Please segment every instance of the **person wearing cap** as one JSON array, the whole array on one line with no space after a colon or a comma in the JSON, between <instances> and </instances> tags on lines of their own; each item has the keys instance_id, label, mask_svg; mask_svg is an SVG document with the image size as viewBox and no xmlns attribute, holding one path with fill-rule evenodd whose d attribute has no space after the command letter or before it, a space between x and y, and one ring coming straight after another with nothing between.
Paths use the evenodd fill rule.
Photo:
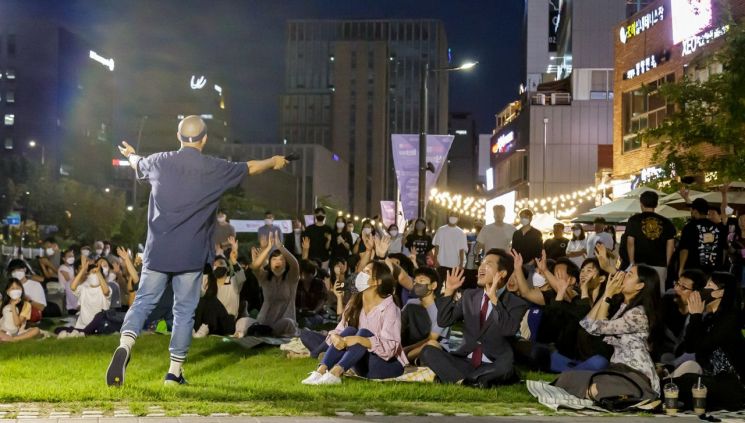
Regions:
<instances>
[{"instance_id":1,"label":"person wearing cap","mask_svg":"<svg viewBox=\"0 0 745 423\"><path fill-rule=\"evenodd\" d=\"M173 311L174 320L170 345L170 366L165 379L166 385L185 384L182 368L191 344L195 310L199 301L204 264L214 262L214 247L212 243L215 227L217 207L221 196L228 189L238 185L248 175L256 175L272 169L277 170L284 168L288 162L284 156L275 156L261 161L233 162L201 154L208 140L207 127L201 117L192 115L185 118L178 125L177 137L180 142L180 150L158 153L142 158L134 150L125 140L119 148L134 170L138 179L149 181L152 187L149 199L148 214L148 232L144 254L141 280L133 303L126 314L121 330L120 344L114 353L106 374L106 381L109 386L121 386L124 382L125 370L131 356L131 350L148 316L158 303L167 285L171 286L174 294Z\"/></svg>"},{"instance_id":2,"label":"person wearing cap","mask_svg":"<svg viewBox=\"0 0 745 423\"><path fill-rule=\"evenodd\" d=\"M595 257L595 248L598 243L602 243L610 252L614 247L614 241L612 235L605 231L606 221L603 217L598 217L594 219L594 225L595 233L589 236L587 240L587 257L591 258Z\"/></svg>"},{"instance_id":3,"label":"person wearing cap","mask_svg":"<svg viewBox=\"0 0 745 423\"><path fill-rule=\"evenodd\" d=\"M683 227L679 246L680 254L678 274L682 274L685 269L699 269L709 274L717 270L723 270L724 256L724 246L727 235L721 231L720 227L708 219L709 205L705 199L697 198L691 204L692 219Z\"/></svg>"},{"instance_id":4,"label":"person wearing cap","mask_svg":"<svg viewBox=\"0 0 745 423\"><path fill-rule=\"evenodd\" d=\"M676 229L670 220L656 213L655 210L658 205L658 194L652 191L645 191L640 196L641 213L636 214L629 218L625 229L627 252L630 265L645 264L655 268L660 278L661 295L665 293L665 282L667 278L667 268L674 253L674 238L676 234Z\"/></svg>"},{"instance_id":5,"label":"person wearing cap","mask_svg":"<svg viewBox=\"0 0 745 423\"><path fill-rule=\"evenodd\" d=\"M554 224L553 229L554 237L545 241L544 244L544 248L548 258L555 260L562 257L566 257L566 252L569 241L568 239L564 237L564 224L558 222Z\"/></svg>"}]
</instances>

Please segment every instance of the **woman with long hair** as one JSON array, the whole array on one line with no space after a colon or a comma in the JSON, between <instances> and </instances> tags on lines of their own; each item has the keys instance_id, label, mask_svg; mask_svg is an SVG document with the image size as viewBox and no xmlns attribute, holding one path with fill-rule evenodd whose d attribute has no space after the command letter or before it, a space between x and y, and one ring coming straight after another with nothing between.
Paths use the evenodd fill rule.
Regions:
<instances>
[{"instance_id":1,"label":"woman with long hair","mask_svg":"<svg viewBox=\"0 0 745 423\"><path fill-rule=\"evenodd\" d=\"M341 260L346 261L350 255L354 245L351 234L347 228L347 220L342 216L338 216L334 227L330 245L332 262L330 268L338 261Z\"/></svg>"},{"instance_id":2,"label":"woman with long hair","mask_svg":"<svg viewBox=\"0 0 745 423\"><path fill-rule=\"evenodd\" d=\"M581 268L586 256L587 242L587 238L582 224L577 223L572 226L572 237L567 246L566 255L576 264Z\"/></svg>"},{"instance_id":3,"label":"woman with long hair","mask_svg":"<svg viewBox=\"0 0 745 423\"><path fill-rule=\"evenodd\" d=\"M427 224L424 219L419 218L415 222L413 232L407 236L405 243L406 248L412 253L416 255L416 260L417 266L427 266L427 256L434 248L432 237L426 232Z\"/></svg>"},{"instance_id":4,"label":"woman with long hair","mask_svg":"<svg viewBox=\"0 0 745 423\"><path fill-rule=\"evenodd\" d=\"M353 368L359 376L371 379L384 379L400 376L408 362L401 343L401 312L394 300L395 281L391 271L384 262L375 261L367 264L354 280L358 293L351 298L336 329L330 332L326 342L329 348L317 370L313 372L301 383L309 385L325 385L340 384L343 373Z\"/></svg>"},{"instance_id":5,"label":"woman with long hair","mask_svg":"<svg viewBox=\"0 0 745 423\"><path fill-rule=\"evenodd\" d=\"M659 303L659 276L653 268L643 265L631 267L629 272L616 272L606 285L603 297L597 301L586 317L580 321L580 325L591 335L602 336L605 342L614 348L609 367L601 377L595 377L597 373L590 371L568 371L561 374L556 384L578 397L599 400L605 397L611 390L614 396L637 396L641 387L643 398L656 398L660 393L660 382L650 352L654 345L660 322L658 317ZM610 317L609 311L611 304L620 300L621 304L616 313ZM627 380L633 380L635 384L629 384Z\"/></svg>"},{"instance_id":6,"label":"woman with long hair","mask_svg":"<svg viewBox=\"0 0 745 423\"><path fill-rule=\"evenodd\" d=\"M0 309L2 313L2 317L0 317L0 342L14 342L33 338L40 334L39 328L26 328L26 323L30 317L31 313L31 305L29 301L24 299L25 295L22 283L15 278L11 278L7 284Z\"/></svg>"}]
</instances>

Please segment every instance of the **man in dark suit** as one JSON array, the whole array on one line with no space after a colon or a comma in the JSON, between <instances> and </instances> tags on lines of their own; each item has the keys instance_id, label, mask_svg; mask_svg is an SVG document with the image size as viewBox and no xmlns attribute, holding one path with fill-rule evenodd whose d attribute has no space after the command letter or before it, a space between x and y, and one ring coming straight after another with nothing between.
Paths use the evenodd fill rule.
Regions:
<instances>
[{"instance_id":1,"label":"man in dark suit","mask_svg":"<svg viewBox=\"0 0 745 423\"><path fill-rule=\"evenodd\" d=\"M464 291L461 300L455 300L454 294L462 285L464 281L462 269L455 269L448 275L445 285L444 295L436 300L438 312L438 326L448 327L463 320L464 343L457 351L451 352L444 351L433 343L422 349L421 362L431 368L442 383L460 383L485 387L512 381L515 377L513 362L513 351L509 340L518 332L521 320L528 308L527 302L506 290L506 284L513 271L513 259L508 253L500 249L493 249L487 252L478 270L478 289L471 289Z\"/></svg>"}]
</instances>

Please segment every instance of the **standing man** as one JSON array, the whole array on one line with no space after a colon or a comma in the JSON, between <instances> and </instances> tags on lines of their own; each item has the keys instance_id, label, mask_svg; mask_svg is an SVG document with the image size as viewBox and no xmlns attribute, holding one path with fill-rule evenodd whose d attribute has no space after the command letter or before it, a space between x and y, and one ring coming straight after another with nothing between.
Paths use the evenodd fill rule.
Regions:
<instances>
[{"instance_id":1,"label":"standing man","mask_svg":"<svg viewBox=\"0 0 745 423\"><path fill-rule=\"evenodd\" d=\"M465 257L468 247L466 234L461 228L457 226L458 221L458 217L455 213L451 212L448 217L448 224L441 227L436 231L433 242L437 264L437 270L440 277L440 281L444 281L447 277L448 272L457 267L464 268ZM436 295L439 295L439 286Z\"/></svg>"},{"instance_id":2,"label":"standing man","mask_svg":"<svg viewBox=\"0 0 745 423\"><path fill-rule=\"evenodd\" d=\"M561 223L555 223L553 227L553 233L554 237L545 241L544 246L548 258L555 260L566 256L566 250L569 243L568 239L564 237L564 230L565 226Z\"/></svg>"},{"instance_id":3,"label":"standing man","mask_svg":"<svg viewBox=\"0 0 745 423\"><path fill-rule=\"evenodd\" d=\"M308 254L308 259L315 261L320 264L324 269L328 269L328 263L330 256L330 246L333 233L331 228L325 224L326 216L325 210L319 207L314 210L315 220L314 225L307 227L303 235L304 238L308 238L310 242L310 248Z\"/></svg>"},{"instance_id":4,"label":"standing man","mask_svg":"<svg viewBox=\"0 0 745 423\"><path fill-rule=\"evenodd\" d=\"M522 256L525 264L531 265L535 265L535 259L541 256L543 244L541 232L531 226L533 212L528 209L523 209L519 214L521 228L514 232L512 239L512 248Z\"/></svg>"},{"instance_id":5,"label":"standing man","mask_svg":"<svg viewBox=\"0 0 745 423\"><path fill-rule=\"evenodd\" d=\"M658 205L658 194L652 191L645 191L640 195L641 213L633 215L628 221L625 229L626 241L626 249L630 265L645 264L655 268L660 278L660 284L661 294L665 293L665 282L667 278L667 269L674 251L674 240L676 229L670 220L656 213L655 210Z\"/></svg>"},{"instance_id":6,"label":"standing man","mask_svg":"<svg viewBox=\"0 0 745 423\"><path fill-rule=\"evenodd\" d=\"M708 274L714 271L723 270L723 263L724 247L726 236L715 223L708 219L709 206L707 201L702 198L697 198L692 203L692 219L682 229L680 244L680 253L679 276L685 269L699 269Z\"/></svg>"},{"instance_id":7,"label":"standing man","mask_svg":"<svg viewBox=\"0 0 745 423\"><path fill-rule=\"evenodd\" d=\"M217 214L217 225L215 226L215 230L212 245L216 245L219 244L223 249L227 249L230 245L228 239L231 237L236 238L236 231L234 227L230 224L224 211L220 210Z\"/></svg>"},{"instance_id":8,"label":"standing man","mask_svg":"<svg viewBox=\"0 0 745 423\"><path fill-rule=\"evenodd\" d=\"M595 248L598 243L602 243L607 249L609 251L614 248L614 243L612 235L605 231L606 227L606 220L602 217L598 217L593 220L595 233L589 236L587 242L587 257L592 258L596 257Z\"/></svg>"},{"instance_id":9,"label":"standing man","mask_svg":"<svg viewBox=\"0 0 745 423\"><path fill-rule=\"evenodd\" d=\"M106 381L109 386L121 386L124 382L125 371L131 355L131 350L148 316L158 303L170 281L174 293L174 321L170 345L170 366L165 378L165 385L177 385L186 383L181 369L191 343L195 309L199 301L202 282L202 272L206 263L212 263L214 256L213 240L216 210L221 196L226 190L239 184L247 174L254 175L273 169L278 170L286 166L287 160L279 155L265 160L236 163L204 155L202 151L208 139L206 125L199 116L188 116L179 123L177 135L182 147L177 151L157 153L147 157L138 156L130 145L125 142L119 147L122 154L127 157L138 178L149 181L152 186L148 209L148 232L143 261L142 275L135 299L125 317L121 330L120 344L114 353L106 375Z\"/></svg>"},{"instance_id":10,"label":"standing man","mask_svg":"<svg viewBox=\"0 0 745 423\"><path fill-rule=\"evenodd\" d=\"M284 236L281 230L278 226L274 225L274 214L270 211L266 211L265 214L265 225L264 225L258 229L258 235L260 242L261 248L264 248L268 242L269 238L274 239L278 237L281 243L284 243Z\"/></svg>"},{"instance_id":11,"label":"standing man","mask_svg":"<svg viewBox=\"0 0 745 423\"><path fill-rule=\"evenodd\" d=\"M493 207L494 223L486 225L478 235L477 240L477 252L480 256L482 252L497 248L507 251L510 251L512 239L516 229L512 224L504 223L505 213L505 207L502 205L496 205Z\"/></svg>"}]
</instances>

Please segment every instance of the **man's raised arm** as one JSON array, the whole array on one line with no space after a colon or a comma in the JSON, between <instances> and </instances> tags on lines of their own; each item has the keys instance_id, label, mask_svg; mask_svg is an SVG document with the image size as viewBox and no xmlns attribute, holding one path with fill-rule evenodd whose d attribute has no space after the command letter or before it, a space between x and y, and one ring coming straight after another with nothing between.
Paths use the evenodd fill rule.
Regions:
<instances>
[{"instance_id":1,"label":"man's raised arm","mask_svg":"<svg viewBox=\"0 0 745 423\"><path fill-rule=\"evenodd\" d=\"M285 167L289 163L284 156L274 156L264 160L256 160L248 161L247 163L249 175L253 175L260 174L268 170L279 170Z\"/></svg>"}]
</instances>

